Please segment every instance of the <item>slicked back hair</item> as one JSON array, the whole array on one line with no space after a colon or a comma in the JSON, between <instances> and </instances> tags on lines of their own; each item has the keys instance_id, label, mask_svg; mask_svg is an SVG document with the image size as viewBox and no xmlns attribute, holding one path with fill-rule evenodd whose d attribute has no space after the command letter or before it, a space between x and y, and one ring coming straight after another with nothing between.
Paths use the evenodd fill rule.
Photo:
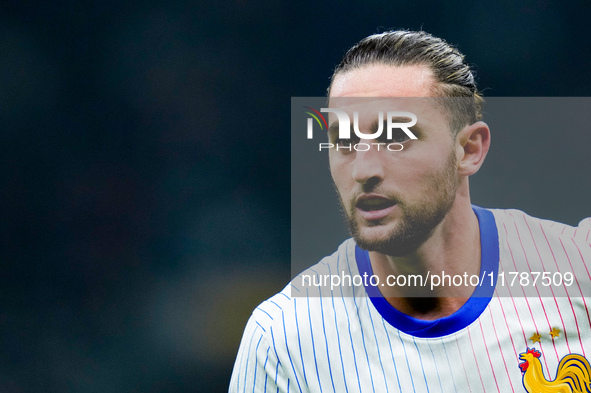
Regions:
<instances>
[{"instance_id":1,"label":"slicked back hair","mask_svg":"<svg viewBox=\"0 0 591 393\"><path fill-rule=\"evenodd\" d=\"M477 88L472 70L464 59L464 55L456 48L441 39L423 31L414 31L398 30L372 35L365 38L348 50L344 57L333 73L328 91L329 96L333 81L338 74L370 65L379 64L389 65L398 67L402 66L425 65L431 70L436 82L434 86L433 97L444 97L441 101L443 105L449 112L450 128L454 135L464 127L481 119L483 100L481 95Z\"/></svg>"}]
</instances>

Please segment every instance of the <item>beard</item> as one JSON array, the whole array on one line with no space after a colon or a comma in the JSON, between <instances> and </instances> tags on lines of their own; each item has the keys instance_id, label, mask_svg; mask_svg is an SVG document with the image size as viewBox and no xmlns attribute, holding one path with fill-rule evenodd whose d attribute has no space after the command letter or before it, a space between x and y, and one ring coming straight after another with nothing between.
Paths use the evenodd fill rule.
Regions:
<instances>
[{"instance_id":1,"label":"beard","mask_svg":"<svg viewBox=\"0 0 591 393\"><path fill-rule=\"evenodd\" d=\"M348 210L341 197L341 204L346 217L351 235L359 246L363 249L397 257L408 255L415 251L430 237L434 230L442 221L451 209L454 202L458 186L456 159L453 148L444 166L438 171L425 178L425 187L418 193L414 201L409 201L390 194L376 186L363 186L351 201ZM372 192L387 196L396 202L401 216L392 228L386 229L387 218L363 223L363 219L357 217L356 207L354 202L361 193ZM361 225L371 228L383 226L386 233L366 235L362 234Z\"/></svg>"}]
</instances>

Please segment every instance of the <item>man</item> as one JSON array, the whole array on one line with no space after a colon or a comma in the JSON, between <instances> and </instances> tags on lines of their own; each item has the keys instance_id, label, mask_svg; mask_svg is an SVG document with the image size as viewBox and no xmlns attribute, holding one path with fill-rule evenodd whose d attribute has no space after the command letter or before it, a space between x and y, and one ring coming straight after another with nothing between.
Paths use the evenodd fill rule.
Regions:
<instances>
[{"instance_id":1,"label":"man","mask_svg":"<svg viewBox=\"0 0 591 393\"><path fill-rule=\"evenodd\" d=\"M296 278L285 290L258 306L246 327L230 385L230 391L286 392L505 391L591 391L591 371L585 350L591 351L591 318L588 311L589 273L586 264L591 261L590 219L582 221L578 228L530 217L519 211L486 210L471 205L468 180L482 166L490 144L490 130L480 119L482 100L462 54L445 42L424 32L393 31L368 37L350 49L334 73L329 89L330 125L329 132L331 173L353 236L334 253ZM417 125L391 136L400 148L390 152L374 138L385 128L408 120L415 116ZM360 285L315 285L324 277L374 277ZM346 113L354 124L356 140L343 140L336 109ZM395 107L394 118L375 120L375 110L385 104ZM535 274L542 275L550 285L532 285ZM365 148L352 149L353 142Z\"/></svg>"}]
</instances>

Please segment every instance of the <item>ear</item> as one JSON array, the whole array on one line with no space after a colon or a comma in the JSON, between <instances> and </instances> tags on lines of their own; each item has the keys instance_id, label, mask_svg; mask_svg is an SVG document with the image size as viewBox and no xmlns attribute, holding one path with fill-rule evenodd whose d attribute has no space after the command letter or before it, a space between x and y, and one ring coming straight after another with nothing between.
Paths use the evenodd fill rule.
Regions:
<instances>
[{"instance_id":1,"label":"ear","mask_svg":"<svg viewBox=\"0 0 591 393\"><path fill-rule=\"evenodd\" d=\"M489 149L491 140L490 131L486 123L480 121L462 129L458 134L456 138L456 146L458 157L458 175L469 176L477 172L483 163Z\"/></svg>"}]
</instances>

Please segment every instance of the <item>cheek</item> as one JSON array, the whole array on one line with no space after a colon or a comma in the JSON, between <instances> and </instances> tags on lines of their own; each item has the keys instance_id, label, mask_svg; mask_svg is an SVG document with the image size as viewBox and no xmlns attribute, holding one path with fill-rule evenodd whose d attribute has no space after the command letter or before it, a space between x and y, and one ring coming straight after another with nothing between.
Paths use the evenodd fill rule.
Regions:
<instances>
[{"instance_id":1,"label":"cheek","mask_svg":"<svg viewBox=\"0 0 591 393\"><path fill-rule=\"evenodd\" d=\"M419 155L409 155L402 157L401 155L398 162L391 166L399 168L399 173L403 174L409 179L427 179L435 176L441 172L449 163L449 157L447 154L443 154L440 150L432 150Z\"/></svg>"},{"instance_id":2,"label":"cheek","mask_svg":"<svg viewBox=\"0 0 591 393\"><path fill-rule=\"evenodd\" d=\"M347 183L343 178L342 174L332 172L332 178L338 192L342 195L349 187Z\"/></svg>"},{"instance_id":3,"label":"cheek","mask_svg":"<svg viewBox=\"0 0 591 393\"><path fill-rule=\"evenodd\" d=\"M346 183L347 175L347 167L342 160L335 159L333 156L329 160L329 166L331 175L334 183L339 189Z\"/></svg>"},{"instance_id":4,"label":"cheek","mask_svg":"<svg viewBox=\"0 0 591 393\"><path fill-rule=\"evenodd\" d=\"M402 185L407 184L407 185L419 182L424 178L426 174L430 172L430 162L429 164L430 157L413 157L409 155L404 156L398 155L390 159L385 166L386 170L385 175L386 182L390 179Z\"/></svg>"},{"instance_id":5,"label":"cheek","mask_svg":"<svg viewBox=\"0 0 591 393\"><path fill-rule=\"evenodd\" d=\"M355 183L352 178L343 167L331 167L331 173L334 185L336 189L344 204L349 198L351 193L355 186Z\"/></svg>"}]
</instances>

